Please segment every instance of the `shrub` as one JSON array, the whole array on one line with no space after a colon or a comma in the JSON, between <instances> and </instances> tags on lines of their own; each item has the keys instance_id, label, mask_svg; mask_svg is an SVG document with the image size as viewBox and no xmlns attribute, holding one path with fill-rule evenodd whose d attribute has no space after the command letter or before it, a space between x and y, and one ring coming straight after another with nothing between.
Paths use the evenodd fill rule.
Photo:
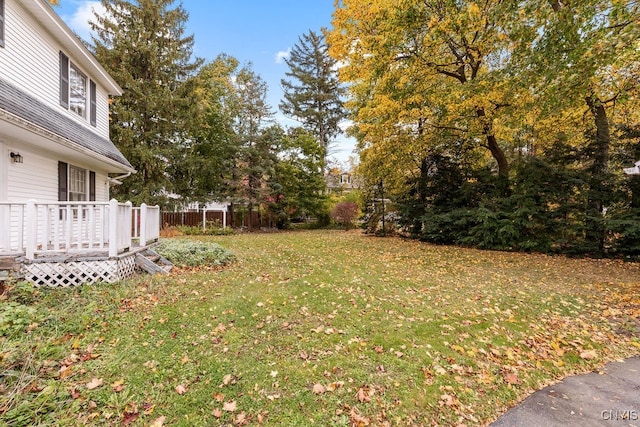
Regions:
<instances>
[{"instance_id":1,"label":"shrub","mask_svg":"<svg viewBox=\"0 0 640 427\"><path fill-rule=\"evenodd\" d=\"M182 239L162 239L154 248L159 254L171 261L174 265L191 267L204 266L216 266L225 265L231 262L235 259L234 255L227 249L216 243Z\"/></svg>"},{"instance_id":2,"label":"shrub","mask_svg":"<svg viewBox=\"0 0 640 427\"><path fill-rule=\"evenodd\" d=\"M0 300L0 336L7 336L15 333L24 332L27 327L34 322L38 322L41 316L31 304L34 302L38 292L31 283L25 282L9 282L5 293Z\"/></svg>"},{"instance_id":3,"label":"shrub","mask_svg":"<svg viewBox=\"0 0 640 427\"><path fill-rule=\"evenodd\" d=\"M335 222L344 226L346 231L353 226L354 222L358 215L358 207L356 203L352 202L340 202L333 208L330 214L331 217Z\"/></svg>"},{"instance_id":4,"label":"shrub","mask_svg":"<svg viewBox=\"0 0 640 427\"><path fill-rule=\"evenodd\" d=\"M229 227L224 228L216 223L212 222L208 222L204 230L201 225L197 226L177 226L176 229L183 235L229 235L234 234L233 228Z\"/></svg>"}]
</instances>

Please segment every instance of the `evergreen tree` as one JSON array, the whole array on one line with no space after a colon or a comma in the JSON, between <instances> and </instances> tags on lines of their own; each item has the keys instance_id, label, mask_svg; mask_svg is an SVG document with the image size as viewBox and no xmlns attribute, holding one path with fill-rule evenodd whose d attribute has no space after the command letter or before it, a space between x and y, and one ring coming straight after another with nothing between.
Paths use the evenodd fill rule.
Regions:
<instances>
[{"instance_id":1,"label":"evergreen tree","mask_svg":"<svg viewBox=\"0 0 640 427\"><path fill-rule=\"evenodd\" d=\"M238 151L230 178L227 182L233 200L246 206L249 215L257 208L265 203L270 194L269 177L273 175L273 166L275 162L275 147L280 143L268 126L271 122L273 114L266 100L267 88L267 83L248 66L241 69L235 76L235 119L233 124Z\"/></svg>"},{"instance_id":2,"label":"evergreen tree","mask_svg":"<svg viewBox=\"0 0 640 427\"><path fill-rule=\"evenodd\" d=\"M313 135L301 128L291 129L285 136L284 130L280 129L280 138L282 142L278 150L278 160L276 164L272 181L272 195L270 209L276 215L278 228L287 228L292 218L302 218L310 216L319 217L325 208L326 196L324 196L326 188L322 169L323 157L323 151Z\"/></svg>"},{"instance_id":3,"label":"evergreen tree","mask_svg":"<svg viewBox=\"0 0 640 427\"><path fill-rule=\"evenodd\" d=\"M329 56L328 49L324 36L310 31L299 38L298 42L292 49L290 57L285 61L290 70L284 74L291 80L282 79L281 83L284 91L284 97L279 106L283 114L299 121L305 129L311 132L317 138L323 149L325 159L332 140L342 132L338 125L347 115L341 99L345 89L340 85L337 74L336 60Z\"/></svg>"},{"instance_id":4,"label":"evergreen tree","mask_svg":"<svg viewBox=\"0 0 640 427\"><path fill-rule=\"evenodd\" d=\"M106 11L104 15L94 14L94 21L90 24L95 33L93 39L96 57L124 90L123 95L112 100L111 109L111 138L136 169L137 173L125 180L121 186L115 187L113 193L136 203L146 202L166 204L168 199L167 194L174 190L173 180L169 172L181 169L176 163L185 158L184 151L189 148L191 141L189 134L193 127L194 111L197 103L192 102L195 84L194 74L202 61L192 59L193 36L184 36L184 26L189 16L181 5L171 9L173 0L100 0Z\"/></svg>"}]
</instances>

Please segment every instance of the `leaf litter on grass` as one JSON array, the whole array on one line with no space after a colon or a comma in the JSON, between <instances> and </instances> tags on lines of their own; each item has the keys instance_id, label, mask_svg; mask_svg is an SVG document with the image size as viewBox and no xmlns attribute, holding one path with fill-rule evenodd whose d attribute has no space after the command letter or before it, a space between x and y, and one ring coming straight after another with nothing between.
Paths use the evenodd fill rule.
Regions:
<instances>
[{"instance_id":1,"label":"leaf litter on grass","mask_svg":"<svg viewBox=\"0 0 640 427\"><path fill-rule=\"evenodd\" d=\"M97 300L94 314L104 319L102 325L87 322L70 340L64 356L49 363L55 381L72 394L79 416L63 405L56 415L71 425L87 421L147 425L161 419L161 425L258 424L267 421L277 424L423 425L484 424L531 391L571 373L594 369L610 360L638 352L638 264L483 251L430 245L393 238L377 239L350 232L307 232L297 233L236 235L210 238L235 252L238 262L218 271L182 271L164 278L133 280L114 299L108 286L86 298ZM121 302L99 308L101 297ZM112 386L87 389L94 379ZM101 354L95 359L82 354Z\"/></svg>"}]
</instances>

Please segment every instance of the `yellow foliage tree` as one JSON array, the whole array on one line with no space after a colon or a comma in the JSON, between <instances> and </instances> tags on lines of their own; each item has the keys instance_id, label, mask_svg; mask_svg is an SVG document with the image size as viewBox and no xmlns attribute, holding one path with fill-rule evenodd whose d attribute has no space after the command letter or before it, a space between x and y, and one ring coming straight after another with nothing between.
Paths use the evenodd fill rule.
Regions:
<instances>
[{"instance_id":1,"label":"yellow foliage tree","mask_svg":"<svg viewBox=\"0 0 640 427\"><path fill-rule=\"evenodd\" d=\"M500 123L512 104L513 95L503 77L505 59L513 47L500 21L513 12L500 1L489 0L481 3L434 0L421 1L411 0L343 0L337 4L332 29L327 36L332 55L342 63L341 78L350 85L352 98L348 105L352 112L361 151L361 168L366 175L395 180L400 183L406 174L418 173L420 162L428 151L451 149L452 144L463 150L483 150L493 158L498 174L506 180L509 173L509 162L499 133L505 126Z\"/></svg>"}]
</instances>

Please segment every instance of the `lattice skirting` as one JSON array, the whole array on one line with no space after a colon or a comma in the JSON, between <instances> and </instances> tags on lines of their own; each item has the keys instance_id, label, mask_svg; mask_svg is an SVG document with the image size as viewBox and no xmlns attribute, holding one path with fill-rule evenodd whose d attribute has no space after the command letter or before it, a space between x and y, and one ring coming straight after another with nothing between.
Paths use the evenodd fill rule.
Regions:
<instances>
[{"instance_id":1,"label":"lattice skirting","mask_svg":"<svg viewBox=\"0 0 640 427\"><path fill-rule=\"evenodd\" d=\"M58 262L47 262L23 264L22 269L22 273L25 279L31 282L37 287L45 286L48 287L69 287L100 282L114 283L132 276L136 271L135 255L115 259L84 261Z\"/></svg>"}]
</instances>

